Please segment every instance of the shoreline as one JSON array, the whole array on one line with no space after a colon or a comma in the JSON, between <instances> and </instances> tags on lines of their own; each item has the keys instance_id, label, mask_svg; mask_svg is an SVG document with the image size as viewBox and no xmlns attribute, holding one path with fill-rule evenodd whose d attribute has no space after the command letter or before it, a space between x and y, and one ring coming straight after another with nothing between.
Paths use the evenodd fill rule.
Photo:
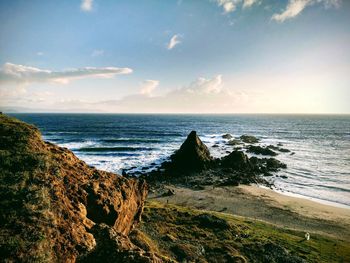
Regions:
<instances>
[{"instance_id":1,"label":"shoreline","mask_svg":"<svg viewBox=\"0 0 350 263\"><path fill-rule=\"evenodd\" d=\"M207 187L203 190L195 190L183 187L171 185L166 185L164 189L171 189L174 194L169 196L162 196L161 192L157 191L150 193L148 199L162 202L172 204L204 210L227 213L237 216L241 216L249 219L262 221L286 228L299 230L313 233L324 234L346 240L350 238L350 209L327 205L303 198L289 196L277 192L269 188L262 187L257 185L242 185L234 187Z\"/></svg>"},{"instance_id":2,"label":"shoreline","mask_svg":"<svg viewBox=\"0 0 350 263\"><path fill-rule=\"evenodd\" d=\"M295 198L305 199L306 200L312 201L316 203L334 207L345 209L349 209L350 211L350 206L348 205L332 201L322 199L308 196L302 195L297 193L289 192L291 191L282 190L278 189L275 187L270 188L263 185L258 185L257 183L257 186L264 189L268 189L280 194L283 195Z\"/></svg>"}]
</instances>

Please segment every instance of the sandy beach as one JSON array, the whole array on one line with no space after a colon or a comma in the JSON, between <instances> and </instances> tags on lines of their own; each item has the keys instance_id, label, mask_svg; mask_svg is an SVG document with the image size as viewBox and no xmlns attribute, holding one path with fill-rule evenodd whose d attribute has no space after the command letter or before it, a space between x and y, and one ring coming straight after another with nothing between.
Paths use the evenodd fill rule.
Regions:
<instances>
[{"instance_id":1,"label":"sandy beach","mask_svg":"<svg viewBox=\"0 0 350 263\"><path fill-rule=\"evenodd\" d=\"M306 231L312 233L326 234L338 238L346 240L350 237L350 209L337 207L323 204L310 200L281 194L270 189L260 187L256 185L243 185L236 187L207 187L202 190L195 190L177 186L170 185L165 187L171 189L176 193L170 196L163 196L157 191L149 195L149 199L164 202L206 210L221 212L250 218L254 220L260 220L290 229L294 229Z\"/></svg>"}]
</instances>

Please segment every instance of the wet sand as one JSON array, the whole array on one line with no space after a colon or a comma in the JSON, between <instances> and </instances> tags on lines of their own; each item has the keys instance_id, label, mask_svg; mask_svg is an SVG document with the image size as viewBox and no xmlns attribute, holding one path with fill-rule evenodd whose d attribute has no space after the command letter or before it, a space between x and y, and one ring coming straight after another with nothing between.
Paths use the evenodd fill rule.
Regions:
<instances>
[{"instance_id":1,"label":"wet sand","mask_svg":"<svg viewBox=\"0 0 350 263\"><path fill-rule=\"evenodd\" d=\"M254 185L249 186L227 187L206 187L202 190L195 190L183 187L169 185L165 187L173 190L175 194L170 196L161 196L159 191L150 194L148 198L163 202L167 202L179 205L191 207L198 209L222 212L245 217L255 220L260 220L290 229L295 229L315 233L326 234L341 239L350 240L350 209L337 207L323 204L311 200L280 194L270 189L264 188Z\"/></svg>"}]
</instances>

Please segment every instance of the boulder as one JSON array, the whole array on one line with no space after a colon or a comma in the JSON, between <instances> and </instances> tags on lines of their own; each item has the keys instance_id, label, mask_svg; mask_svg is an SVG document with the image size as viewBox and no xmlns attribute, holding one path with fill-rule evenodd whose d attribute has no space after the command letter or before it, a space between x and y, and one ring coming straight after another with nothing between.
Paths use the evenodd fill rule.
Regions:
<instances>
[{"instance_id":1,"label":"boulder","mask_svg":"<svg viewBox=\"0 0 350 263\"><path fill-rule=\"evenodd\" d=\"M254 143L258 143L259 141L259 139L253 136L249 135L243 135L239 138L245 143L254 144Z\"/></svg>"},{"instance_id":2,"label":"boulder","mask_svg":"<svg viewBox=\"0 0 350 263\"><path fill-rule=\"evenodd\" d=\"M250 165L248 157L244 152L240 151L233 151L228 155L222 158L221 160L221 164L223 167L239 169L246 169L250 167Z\"/></svg>"},{"instance_id":3,"label":"boulder","mask_svg":"<svg viewBox=\"0 0 350 263\"><path fill-rule=\"evenodd\" d=\"M277 153L273 151L269 148L268 147L264 147L251 145L247 147L247 150L248 152L260 155L265 155L276 156L277 154Z\"/></svg>"},{"instance_id":4,"label":"boulder","mask_svg":"<svg viewBox=\"0 0 350 263\"><path fill-rule=\"evenodd\" d=\"M231 139L234 137L230 134L225 134L221 136L223 137L221 138L226 139Z\"/></svg>"},{"instance_id":5,"label":"boulder","mask_svg":"<svg viewBox=\"0 0 350 263\"><path fill-rule=\"evenodd\" d=\"M239 140L236 139L232 139L228 141L227 144L230 145L234 145L232 146L241 144L243 143Z\"/></svg>"}]
</instances>

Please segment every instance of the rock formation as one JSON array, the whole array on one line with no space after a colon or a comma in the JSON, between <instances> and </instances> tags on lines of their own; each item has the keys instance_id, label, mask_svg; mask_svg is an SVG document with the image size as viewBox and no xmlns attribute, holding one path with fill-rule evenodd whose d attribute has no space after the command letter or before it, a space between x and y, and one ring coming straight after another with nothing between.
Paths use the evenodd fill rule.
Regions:
<instances>
[{"instance_id":1,"label":"rock formation","mask_svg":"<svg viewBox=\"0 0 350 263\"><path fill-rule=\"evenodd\" d=\"M145 182L132 179L127 179L115 174L101 171L89 166L78 158L69 150L43 141L39 132L35 127L1 114L0 119L0 220L2 224L0 232L0 251L2 259L9 261L35 261L74 262L81 258L89 262L90 256L95 256L98 250L99 259L108 258L110 251L102 250L99 242L111 242L120 249L113 251L114 258L121 256L123 262L127 262L127 250L132 247L139 258L143 258L144 262L154 262L158 259L153 255L143 255L142 249L137 250L130 242L127 236L139 221L147 193L147 186ZM110 235L99 234L100 230L106 232L114 234ZM119 236L122 241L117 242Z\"/></svg>"},{"instance_id":2,"label":"rock formation","mask_svg":"<svg viewBox=\"0 0 350 263\"><path fill-rule=\"evenodd\" d=\"M200 139L197 135L196 131L192 131L184 142L181 146L180 149L175 152L171 157L171 163L170 169L180 171L199 171L208 166L212 159L210 155L209 149L207 147Z\"/></svg>"}]
</instances>

